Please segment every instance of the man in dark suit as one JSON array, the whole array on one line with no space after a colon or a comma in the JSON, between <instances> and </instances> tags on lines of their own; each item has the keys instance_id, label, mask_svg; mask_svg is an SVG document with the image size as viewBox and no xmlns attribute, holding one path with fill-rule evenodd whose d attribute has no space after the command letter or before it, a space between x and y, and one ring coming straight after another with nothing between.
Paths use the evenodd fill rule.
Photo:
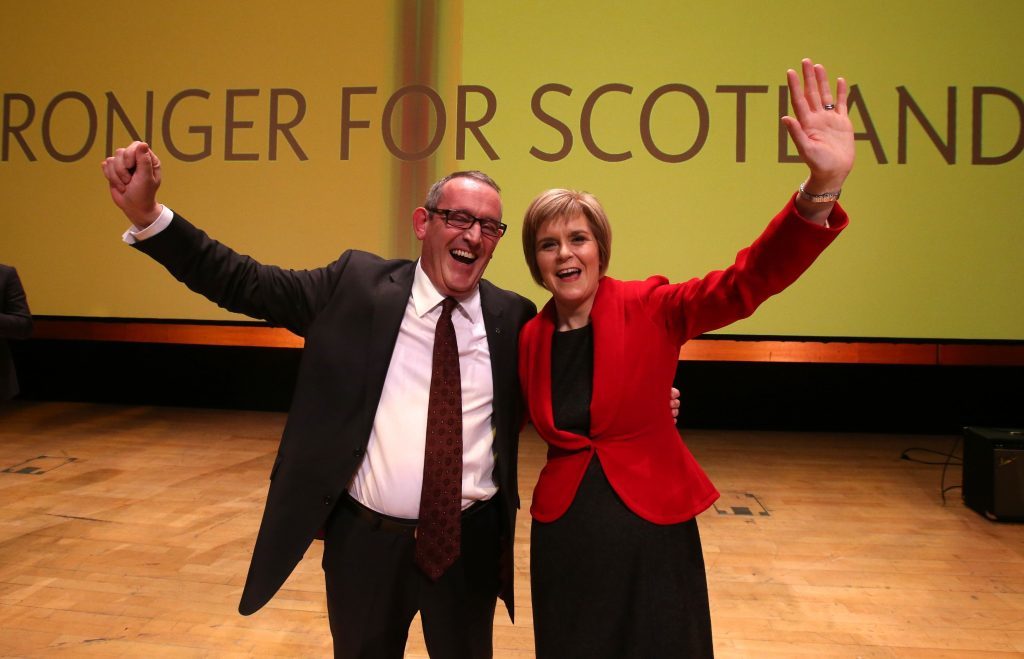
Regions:
<instances>
[{"instance_id":1,"label":"man in dark suit","mask_svg":"<svg viewBox=\"0 0 1024 659\"><path fill-rule=\"evenodd\" d=\"M33 324L31 315L24 290L15 268L0 263L0 403L9 400L19 393L19 388L11 353L6 339L25 339L31 334Z\"/></svg>"},{"instance_id":2,"label":"man in dark suit","mask_svg":"<svg viewBox=\"0 0 1024 659\"><path fill-rule=\"evenodd\" d=\"M492 180L480 172L459 172L437 182L411 219L423 249L419 261L387 260L351 249L325 267L301 272L263 265L222 245L155 200L161 177L160 162L145 143L135 142L102 164L113 200L133 224L124 239L165 266L178 280L225 308L285 326L306 340L293 402L271 474L271 485L239 609L246 616L261 608L283 584L320 529L325 533L324 560L328 607L336 657L402 657L411 619L420 611L428 652L434 658L491 657L495 600L500 595L512 616L512 545L518 500L516 455L522 413L516 359L519 328L537 311L531 302L480 279L504 230L499 190ZM450 314L458 349L462 410L462 486L455 556L438 573L423 569L415 547L425 528L419 524L424 460L435 329L445 314Z\"/></svg>"}]
</instances>

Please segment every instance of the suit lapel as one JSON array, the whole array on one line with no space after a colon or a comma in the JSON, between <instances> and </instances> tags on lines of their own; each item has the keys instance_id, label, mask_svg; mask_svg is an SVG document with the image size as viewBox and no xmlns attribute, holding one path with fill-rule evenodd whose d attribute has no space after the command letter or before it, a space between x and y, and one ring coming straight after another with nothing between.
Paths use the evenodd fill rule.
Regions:
<instances>
[{"instance_id":1,"label":"suit lapel","mask_svg":"<svg viewBox=\"0 0 1024 659\"><path fill-rule=\"evenodd\" d=\"M415 270L415 261L390 274L374 291L375 301L371 306L372 316L369 320L371 327L371 339L367 361L364 413L369 415L371 424L378 405L404 314L411 292Z\"/></svg>"},{"instance_id":2,"label":"suit lapel","mask_svg":"<svg viewBox=\"0 0 1024 659\"><path fill-rule=\"evenodd\" d=\"M507 391L509 379L501 374L515 373L517 366L513 361L516 351L511 342L516 333L507 326L507 317L504 309L488 282L480 281L481 306L491 362L492 383L494 394L493 401L494 425L500 428L508 409L507 401L514 400L518 393Z\"/></svg>"}]
</instances>

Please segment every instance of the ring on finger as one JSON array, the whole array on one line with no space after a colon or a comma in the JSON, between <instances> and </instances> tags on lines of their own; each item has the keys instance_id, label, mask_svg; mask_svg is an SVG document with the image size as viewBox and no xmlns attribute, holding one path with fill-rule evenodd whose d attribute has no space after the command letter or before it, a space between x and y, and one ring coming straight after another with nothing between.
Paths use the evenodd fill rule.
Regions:
<instances>
[{"instance_id":1,"label":"ring on finger","mask_svg":"<svg viewBox=\"0 0 1024 659\"><path fill-rule=\"evenodd\" d=\"M831 110L835 110L836 106L835 104L826 104L822 105L823 109L831 111Z\"/></svg>"}]
</instances>

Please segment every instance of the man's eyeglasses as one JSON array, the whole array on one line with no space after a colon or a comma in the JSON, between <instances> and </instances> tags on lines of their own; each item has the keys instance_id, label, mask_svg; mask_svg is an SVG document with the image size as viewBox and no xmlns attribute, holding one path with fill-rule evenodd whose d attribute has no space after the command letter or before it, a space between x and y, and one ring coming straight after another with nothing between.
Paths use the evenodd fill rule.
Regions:
<instances>
[{"instance_id":1,"label":"man's eyeglasses","mask_svg":"<svg viewBox=\"0 0 1024 659\"><path fill-rule=\"evenodd\" d=\"M453 228L465 230L471 228L474 223L479 223L482 234L492 237L501 237L507 229L507 224L491 219L478 218L465 211L456 209L445 209L425 207L427 211L443 216L446 225Z\"/></svg>"}]
</instances>

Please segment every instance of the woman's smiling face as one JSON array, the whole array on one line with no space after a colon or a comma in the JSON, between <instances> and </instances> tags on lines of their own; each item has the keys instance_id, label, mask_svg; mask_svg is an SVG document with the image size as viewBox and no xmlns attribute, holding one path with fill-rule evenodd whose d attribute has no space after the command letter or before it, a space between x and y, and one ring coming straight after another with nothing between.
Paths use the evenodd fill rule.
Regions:
<instances>
[{"instance_id":1,"label":"woman's smiling face","mask_svg":"<svg viewBox=\"0 0 1024 659\"><path fill-rule=\"evenodd\" d=\"M545 222L538 232L535 246L537 262L543 284L553 295L558 306L569 309L591 304L597 291L601 273L599 247L589 222L584 215L580 214L569 218L554 218Z\"/></svg>"}]
</instances>

